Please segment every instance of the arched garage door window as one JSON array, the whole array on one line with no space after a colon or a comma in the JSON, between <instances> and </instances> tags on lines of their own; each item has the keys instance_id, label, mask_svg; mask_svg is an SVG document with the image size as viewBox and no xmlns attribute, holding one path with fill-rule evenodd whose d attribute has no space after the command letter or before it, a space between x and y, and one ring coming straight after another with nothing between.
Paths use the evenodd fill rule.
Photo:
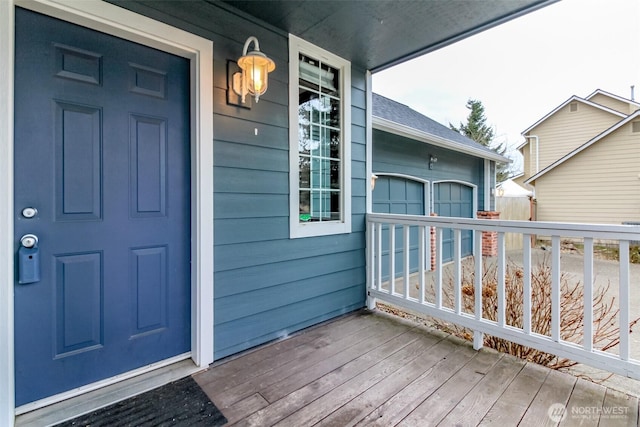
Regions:
<instances>
[{"instance_id":1,"label":"arched garage door window","mask_svg":"<svg viewBox=\"0 0 640 427\"><path fill-rule=\"evenodd\" d=\"M440 181L433 184L433 211L439 216L455 217L474 218L477 210L477 187L469 183L458 181ZM453 260L453 230L449 229L443 229L442 240L442 260L445 262ZM463 230L461 237L461 253L463 257L472 255L473 251L473 234L471 230Z\"/></svg>"}]
</instances>

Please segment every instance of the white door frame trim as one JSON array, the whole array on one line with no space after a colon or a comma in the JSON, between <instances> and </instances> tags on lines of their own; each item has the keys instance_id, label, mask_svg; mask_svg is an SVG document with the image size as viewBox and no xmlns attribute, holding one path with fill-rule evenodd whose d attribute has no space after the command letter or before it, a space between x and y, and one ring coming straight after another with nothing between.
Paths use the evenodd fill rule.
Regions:
<instances>
[{"instance_id":1,"label":"white door frame trim","mask_svg":"<svg viewBox=\"0 0 640 427\"><path fill-rule=\"evenodd\" d=\"M99 0L0 0L0 207L0 236L11 236L0 241L0 425L13 426L15 414L14 385L14 303L13 299L15 243L13 237L15 208L13 191L14 97L14 52L15 6L19 6L187 58L191 64L191 201L192 205L191 234L191 255L192 333L190 358L201 368L213 362L214 349L213 336L213 241L213 43L209 40Z\"/></svg>"}]
</instances>

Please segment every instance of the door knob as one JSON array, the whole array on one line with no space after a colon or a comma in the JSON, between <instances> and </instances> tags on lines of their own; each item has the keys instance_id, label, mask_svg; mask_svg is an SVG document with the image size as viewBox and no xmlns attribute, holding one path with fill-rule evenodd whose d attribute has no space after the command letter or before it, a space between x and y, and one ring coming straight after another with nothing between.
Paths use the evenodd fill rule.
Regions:
<instances>
[{"instance_id":1,"label":"door knob","mask_svg":"<svg viewBox=\"0 0 640 427\"><path fill-rule=\"evenodd\" d=\"M23 217L29 219L33 218L38 214L38 210L36 208L32 207L25 207L22 211L21 213Z\"/></svg>"},{"instance_id":2,"label":"door knob","mask_svg":"<svg viewBox=\"0 0 640 427\"><path fill-rule=\"evenodd\" d=\"M38 237L36 235L32 234L26 234L21 237L20 241L22 246L26 248L32 248L37 245L38 241Z\"/></svg>"},{"instance_id":3,"label":"door knob","mask_svg":"<svg viewBox=\"0 0 640 427\"><path fill-rule=\"evenodd\" d=\"M22 246L18 249L18 284L26 284L35 283L40 281L40 261L38 243L38 237L33 234L26 234L21 237L20 241Z\"/></svg>"}]
</instances>

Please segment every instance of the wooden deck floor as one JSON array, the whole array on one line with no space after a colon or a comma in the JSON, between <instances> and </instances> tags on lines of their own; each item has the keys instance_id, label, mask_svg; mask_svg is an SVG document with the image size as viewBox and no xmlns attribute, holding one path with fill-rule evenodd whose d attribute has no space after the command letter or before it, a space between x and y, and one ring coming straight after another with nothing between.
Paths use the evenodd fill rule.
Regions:
<instances>
[{"instance_id":1,"label":"wooden deck floor","mask_svg":"<svg viewBox=\"0 0 640 427\"><path fill-rule=\"evenodd\" d=\"M638 399L573 376L555 371L489 350L475 351L464 341L381 313L359 312L322 325L227 361L198 374L194 378L233 425L280 426L349 426L353 425L468 426L496 424L502 427L517 425L557 425L560 418L565 415L560 425L638 426Z\"/></svg>"}]
</instances>

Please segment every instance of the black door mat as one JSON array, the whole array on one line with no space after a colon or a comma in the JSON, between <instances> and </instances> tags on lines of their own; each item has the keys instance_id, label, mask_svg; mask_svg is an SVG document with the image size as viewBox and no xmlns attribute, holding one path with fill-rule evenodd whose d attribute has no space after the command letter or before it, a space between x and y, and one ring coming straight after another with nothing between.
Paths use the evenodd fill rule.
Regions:
<instances>
[{"instance_id":1,"label":"black door mat","mask_svg":"<svg viewBox=\"0 0 640 427\"><path fill-rule=\"evenodd\" d=\"M191 376L166 385L65 422L59 424L55 427L101 427L112 426L123 427L190 426L221 426L227 423L227 419L223 415L210 400Z\"/></svg>"}]
</instances>

